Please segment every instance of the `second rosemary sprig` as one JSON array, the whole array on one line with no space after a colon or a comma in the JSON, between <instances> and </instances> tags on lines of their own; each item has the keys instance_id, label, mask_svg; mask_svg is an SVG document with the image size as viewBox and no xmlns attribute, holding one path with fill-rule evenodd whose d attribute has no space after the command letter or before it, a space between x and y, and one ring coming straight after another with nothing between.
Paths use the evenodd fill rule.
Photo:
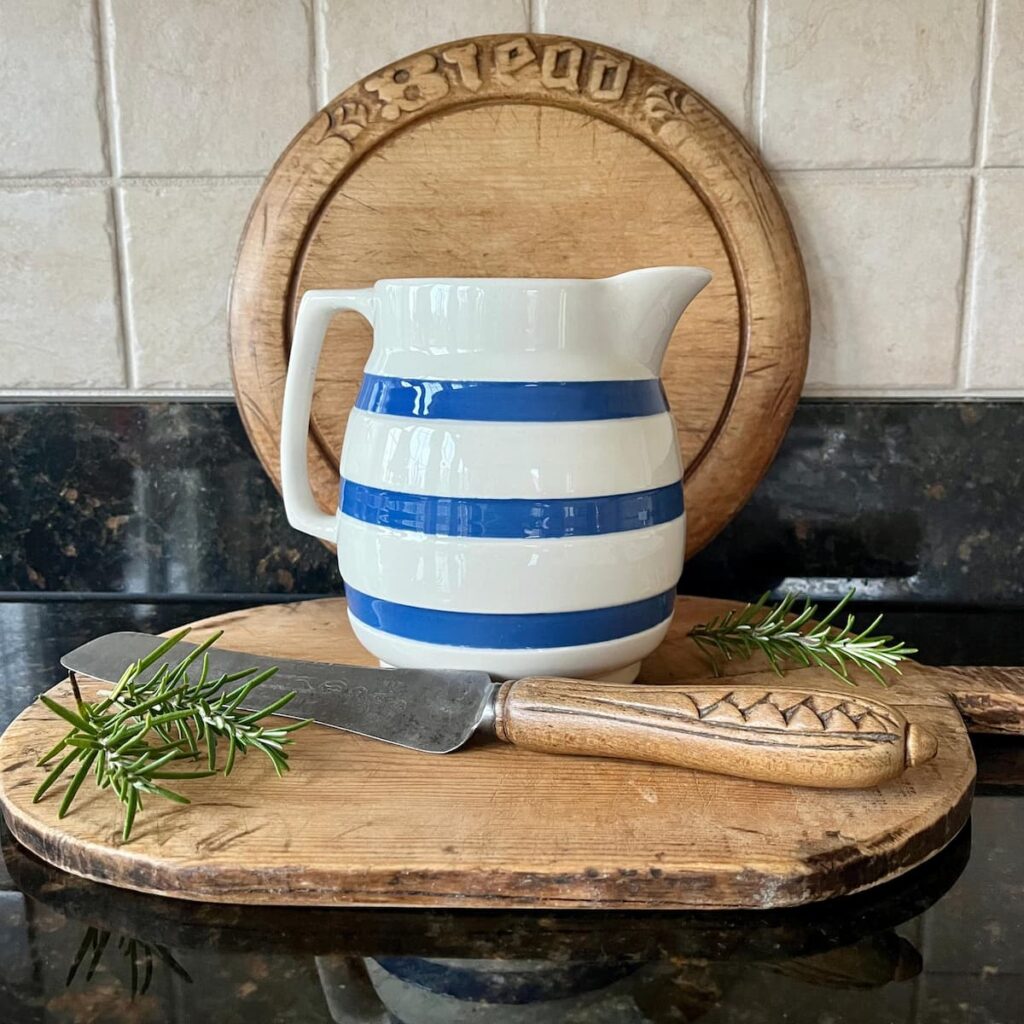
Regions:
<instances>
[{"instance_id":1,"label":"second rosemary sprig","mask_svg":"<svg viewBox=\"0 0 1024 1024\"><path fill-rule=\"evenodd\" d=\"M794 615L793 608L800 595L790 593L774 606L768 606L768 593L739 611L731 611L691 630L689 635L708 658L715 673L720 674L722 662L748 658L758 652L764 655L775 672L782 676L786 663L802 667L817 666L823 668L845 682L856 683L849 675L851 666L861 668L882 685L886 685L883 670L900 674L899 663L918 651L886 635L875 635L882 617L878 616L864 630L856 631L853 615L848 613L841 628L834 625L856 592L852 588L825 617L814 623L817 607L804 596L802 609Z\"/></svg>"},{"instance_id":2,"label":"second rosemary sprig","mask_svg":"<svg viewBox=\"0 0 1024 1024\"><path fill-rule=\"evenodd\" d=\"M256 750L268 757L279 777L289 768L285 747L293 742L290 733L308 724L308 720L268 728L260 722L283 709L295 694L289 692L257 711L242 709L254 690L274 674L276 668L257 673L251 670L210 678L208 651L222 633L212 635L172 667L164 663L148 679L145 672L165 656L189 631L183 630L168 639L145 658L130 665L112 691L93 703L83 700L72 675L76 706L73 710L45 695L39 699L73 728L39 760L39 766L53 766L33 797L36 803L74 766L74 773L64 793L58 813L63 818L91 772L100 790L110 790L124 807L123 837L127 841L144 796L151 795L189 804L187 797L163 785L165 781L207 777L218 772L218 742L227 745L222 774L230 775L238 754ZM180 762L194 762L205 754L206 768L190 769ZM188 673L194 664L199 669L194 683Z\"/></svg>"}]
</instances>

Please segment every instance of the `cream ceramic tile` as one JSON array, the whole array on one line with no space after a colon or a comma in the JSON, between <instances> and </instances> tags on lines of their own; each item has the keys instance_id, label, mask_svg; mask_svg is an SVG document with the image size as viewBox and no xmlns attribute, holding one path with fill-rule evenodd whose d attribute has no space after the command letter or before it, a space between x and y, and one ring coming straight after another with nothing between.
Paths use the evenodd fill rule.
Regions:
<instances>
[{"instance_id":1,"label":"cream ceramic tile","mask_svg":"<svg viewBox=\"0 0 1024 1024\"><path fill-rule=\"evenodd\" d=\"M1021 283L1024 272L1024 170L991 172L979 182L980 214L970 332L970 356L968 362L968 386L983 389L1024 389L1024 337L1020 328L1024 320L1024 290Z\"/></svg>"},{"instance_id":2,"label":"cream ceramic tile","mask_svg":"<svg viewBox=\"0 0 1024 1024\"><path fill-rule=\"evenodd\" d=\"M176 0L172 3L113 0L116 89L124 173L138 175L254 174L264 172L313 112L312 35L309 0Z\"/></svg>"},{"instance_id":3,"label":"cream ceramic tile","mask_svg":"<svg viewBox=\"0 0 1024 1024\"><path fill-rule=\"evenodd\" d=\"M529 27L529 0L323 0L325 6L326 46L328 61L328 93L333 96L364 76L380 67L428 45L473 35L528 31Z\"/></svg>"},{"instance_id":4,"label":"cream ceramic tile","mask_svg":"<svg viewBox=\"0 0 1024 1024\"><path fill-rule=\"evenodd\" d=\"M205 390L230 387L227 333L227 298L238 241L256 190L255 184L208 183L161 187L127 186L123 188L132 343L136 382L140 388Z\"/></svg>"},{"instance_id":5,"label":"cream ceramic tile","mask_svg":"<svg viewBox=\"0 0 1024 1024\"><path fill-rule=\"evenodd\" d=\"M986 164L1024 166L1024 4L1019 0L990 0L995 6L994 25L991 43L991 92L987 122Z\"/></svg>"},{"instance_id":6,"label":"cream ceramic tile","mask_svg":"<svg viewBox=\"0 0 1024 1024\"><path fill-rule=\"evenodd\" d=\"M0 139L0 175L25 176L40 174L103 175L106 171L98 54L94 38L94 16L92 0L0 0Z\"/></svg>"},{"instance_id":7,"label":"cream ceramic tile","mask_svg":"<svg viewBox=\"0 0 1024 1024\"><path fill-rule=\"evenodd\" d=\"M79 189L73 190L0 190L0 388L115 387L124 385L110 199L106 190Z\"/></svg>"},{"instance_id":8,"label":"cream ceramic tile","mask_svg":"<svg viewBox=\"0 0 1024 1024\"><path fill-rule=\"evenodd\" d=\"M535 0L537 31L566 34L607 43L654 63L693 87L723 111L742 130L748 129L747 104L752 41L753 0L619 0Z\"/></svg>"},{"instance_id":9,"label":"cream ceramic tile","mask_svg":"<svg viewBox=\"0 0 1024 1024\"><path fill-rule=\"evenodd\" d=\"M795 225L807 269L812 299L812 344L807 384L810 391L840 395L868 390L941 388L955 384L969 187L968 175L895 175L836 173L791 173L781 176L781 189Z\"/></svg>"},{"instance_id":10,"label":"cream ceramic tile","mask_svg":"<svg viewBox=\"0 0 1024 1024\"><path fill-rule=\"evenodd\" d=\"M776 166L817 167L968 165L973 161L973 132L981 25L980 0L864 0L840 3L817 0L767 0L763 137L765 157Z\"/></svg>"}]
</instances>

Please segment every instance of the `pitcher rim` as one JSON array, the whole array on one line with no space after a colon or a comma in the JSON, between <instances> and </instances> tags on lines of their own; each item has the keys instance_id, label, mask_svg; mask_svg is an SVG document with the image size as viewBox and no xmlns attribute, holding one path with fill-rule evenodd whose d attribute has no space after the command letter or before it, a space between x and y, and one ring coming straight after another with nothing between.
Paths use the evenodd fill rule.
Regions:
<instances>
[{"instance_id":1,"label":"pitcher rim","mask_svg":"<svg viewBox=\"0 0 1024 1024\"><path fill-rule=\"evenodd\" d=\"M699 271L707 275L710 280L713 276L712 271L700 265L660 264L647 267L641 267L598 278L574 277L491 277L486 276L470 277L405 277L379 278L366 287L372 288L379 284L392 285L436 284L445 285L472 284L518 285L544 283L567 285L574 284L589 284L612 281L622 277L647 271L665 270L678 271Z\"/></svg>"}]
</instances>

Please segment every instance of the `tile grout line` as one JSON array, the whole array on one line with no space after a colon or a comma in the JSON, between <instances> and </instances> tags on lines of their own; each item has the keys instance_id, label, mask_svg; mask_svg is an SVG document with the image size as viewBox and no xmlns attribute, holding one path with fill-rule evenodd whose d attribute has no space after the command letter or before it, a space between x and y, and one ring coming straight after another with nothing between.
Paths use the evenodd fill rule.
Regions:
<instances>
[{"instance_id":1,"label":"tile grout line","mask_svg":"<svg viewBox=\"0 0 1024 1024\"><path fill-rule=\"evenodd\" d=\"M266 177L259 174L166 175L146 174L141 175L97 176L52 176L0 178L0 191L67 189L97 190L118 185L128 187L226 187L239 184L262 185ZM781 164L770 166L770 173L810 177L818 175L823 177L847 175L866 178L961 177L971 176L983 170L985 174L1017 174L1024 170L1024 165L987 165L982 168L973 164L955 165L910 166L853 165L830 167L797 166Z\"/></svg>"},{"instance_id":2,"label":"tile grout line","mask_svg":"<svg viewBox=\"0 0 1024 1024\"><path fill-rule=\"evenodd\" d=\"M768 12L768 0L754 0L752 15L753 20L752 29L751 52L748 73L750 77L750 90L748 120L756 148L763 160L765 99L766 89L766 51Z\"/></svg>"},{"instance_id":3,"label":"tile grout line","mask_svg":"<svg viewBox=\"0 0 1024 1024\"><path fill-rule=\"evenodd\" d=\"M125 352L125 372L127 385L131 390L138 387L137 350L134 325L134 310L130 285L130 270L128 248L128 234L129 228L126 211L123 190L118 184L112 188L112 196L117 244L122 322Z\"/></svg>"},{"instance_id":4,"label":"tile grout line","mask_svg":"<svg viewBox=\"0 0 1024 1024\"><path fill-rule=\"evenodd\" d=\"M830 176L844 174L895 178L906 177L920 177L963 176L973 174L975 169L973 163L955 164L943 164L914 166L908 165L864 165L820 166L773 164L769 167L771 173Z\"/></svg>"},{"instance_id":5,"label":"tile grout line","mask_svg":"<svg viewBox=\"0 0 1024 1024\"><path fill-rule=\"evenodd\" d=\"M976 305L975 296L977 285L977 265L979 257L978 237L980 232L980 221L983 203L981 177L972 170L969 189L966 227L961 265L962 291L959 320L957 326L957 343L954 367L956 387L964 393L969 387L971 357L973 353L973 323Z\"/></svg>"},{"instance_id":6,"label":"tile grout line","mask_svg":"<svg viewBox=\"0 0 1024 1024\"><path fill-rule=\"evenodd\" d=\"M973 169L979 173L984 167L987 154L987 138L993 79L994 43L997 9L1000 0L982 0L982 19L978 58L979 78L977 90Z\"/></svg>"},{"instance_id":7,"label":"tile grout line","mask_svg":"<svg viewBox=\"0 0 1024 1024\"><path fill-rule=\"evenodd\" d=\"M231 389L205 389L201 390L167 389L138 390L106 388L56 389L0 389L0 402L10 403L58 401L66 403L70 401L89 402L105 402L131 404L144 404L148 402L177 402L186 403L202 401L235 401L235 395Z\"/></svg>"},{"instance_id":8,"label":"tile grout line","mask_svg":"<svg viewBox=\"0 0 1024 1024\"><path fill-rule=\"evenodd\" d=\"M326 34L327 0L311 0L312 6L313 71L315 109L320 110L329 103L328 86L329 55L326 43Z\"/></svg>"},{"instance_id":9,"label":"tile grout line","mask_svg":"<svg viewBox=\"0 0 1024 1024\"><path fill-rule=\"evenodd\" d=\"M237 184L262 184L265 179L263 175L227 175L220 174L207 176L139 175L99 176L72 176L20 177L0 178L0 191L63 189L103 189L118 185L127 186L187 187L226 186Z\"/></svg>"},{"instance_id":10,"label":"tile grout line","mask_svg":"<svg viewBox=\"0 0 1024 1024\"><path fill-rule=\"evenodd\" d=\"M0 402L63 400L149 402L184 402L214 400L234 400L235 396L231 388L182 389L74 388L31 389L9 388L0 390ZM851 400L955 401L965 399L984 401L1024 401L1024 388L988 388L974 387L963 393L955 387L913 388L859 388L837 389L812 385L802 392L801 398L810 400L825 399L840 401Z\"/></svg>"},{"instance_id":11,"label":"tile grout line","mask_svg":"<svg viewBox=\"0 0 1024 1024\"><path fill-rule=\"evenodd\" d=\"M870 400L874 399L929 400L957 400L962 399L985 400L1024 400L1024 387L991 388L975 387L961 390L956 384L943 387L837 388L826 386L809 385L801 393L801 399Z\"/></svg>"},{"instance_id":12,"label":"tile grout line","mask_svg":"<svg viewBox=\"0 0 1024 1024\"><path fill-rule=\"evenodd\" d=\"M963 290L955 371L958 390L966 393L970 387L971 366L974 346L974 320L977 308L978 264L980 257L980 237L984 198L983 168L986 153L989 112L992 88L992 62L997 0L983 0L975 123L974 154L963 262Z\"/></svg>"},{"instance_id":13,"label":"tile grout line","mask_svg":"<svg viewBox=\"0 0 1024 1024\"><path fill-rule=\"evenodd\" d=\"M123 377L127 388L134 389L137 380L131 310L125 212L121 191L118 184L123 168L123 157L119 130L120 122L117 100L114 49L115 28L111 0L96 0L94 5L101 69L102 88L104 99L104 113L110 177L107 187L110 198L110 208L113 220L115 273L117 282L117 299L121 332L121 353Z\"/></svg>"},{"instance_id":14,"label":"tile grout line","mask_svg":"<svg viewBox=\"0 0 1024 1024\"><path fill-rule=\"evenodd\" d=\"M119 128L119 112L117 108L115 64L114 59L114 36L115 32L111 0L95 0L96 19L104 100L104 117L109 158L110 176L105 180L111 184L116 183L121 177L123 169L123 158Z\"/></svg>"}]
</instances>

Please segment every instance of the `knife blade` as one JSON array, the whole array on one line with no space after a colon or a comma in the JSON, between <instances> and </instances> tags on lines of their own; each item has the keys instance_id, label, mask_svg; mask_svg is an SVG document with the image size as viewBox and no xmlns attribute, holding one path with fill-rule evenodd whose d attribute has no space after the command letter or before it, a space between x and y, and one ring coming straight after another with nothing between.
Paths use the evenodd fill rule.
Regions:
<instances>
[{"instance_id":1,"label":"knife blade","mask_svg":"<svg viewBox=\"0 0 1024 1024\"><path fill-rule=\"evenodd\" d=\"M278 714L282 717L301 719L310 718L322 724L397 745L432 753L448 753L460 748L485 721L493 705L495 685L486 673L461 671L389 670L267 657L214 647L208 650L210 678L251 669L261 671L277 667L276 674L259 685L242 709L254 711L294 690L295 696ZM61 658L64 668L107 682L116 682L128 664L146 658L164 638L140 632L117 632L91 640ZM172 669L198 646L182 639L168 652L167 656L141 673L140 682L148 681L165 663Z\"/></svg>"},{"instance_id":2,"label":"knife blade","mask_svg":"<svg viewBox=\"0 0 1024 1024\"><path fill-rule=\"evenodd\" d=\"M214 647L208 650L210 676L276 667L278 672L255 689L252 711L293 690L296 697L278 714L291 718L312 718L321 724L426 753L452 753L477 735L537 751L639 760L793 785L835 788L872 787L934 757L938 745L933 736L893 707L871 698L807 687L710 679L686 685L616 685L576 680L536 677L497 683L485 672L374 668L261 656ZM102 681L115 682L127 665L153 652L163 639L147 633L119 632L95 638L60 659L66 669ZM197 646L180 640L162 661L173 668ZM155 663L141 677L147 679L161 667Z\"/></svg>"}]
</instances>

